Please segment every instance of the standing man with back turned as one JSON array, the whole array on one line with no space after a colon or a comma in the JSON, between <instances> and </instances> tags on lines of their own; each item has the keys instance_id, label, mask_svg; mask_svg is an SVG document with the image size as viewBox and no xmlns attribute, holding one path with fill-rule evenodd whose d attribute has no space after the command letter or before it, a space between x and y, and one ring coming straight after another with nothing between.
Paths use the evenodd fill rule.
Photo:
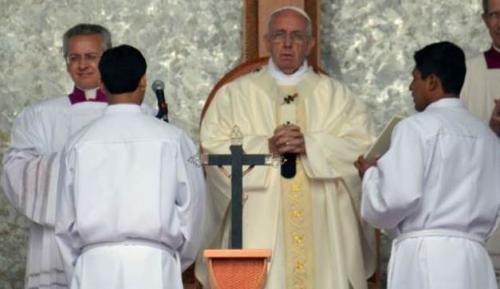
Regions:
<instances>
[{"instance_id":1,"label":"standing man with back turned","mask_svg":"<svg viewBox=\"0 0 500 289\"><path fill-rule=\"evenodd\" d=\"M410 87L418 113L401 121L394 129L389 150L376 162L368 162L361 156L355 164L363 178L362 217L371 224L379 228L394 230L397 237L393 242L388 275L388 289L496 289L497 285L491 261L485 248L485 242L493 233L500 215L500 144L494 133L483 123L468 111L458 96L465 77L465 56L460 47L448 42L430 44L414 54L415 66Z\"/></svg>"},{"instance_id":2,"label":"standing man with back turned","mask_svg":"<svg viewBox=\"0 0 500 289\"><path fill-rule=\"evenodd\" d=\"M360 181L352 162L358 155L366 150L372 141L370 123L365 106L341 83L323 74L315 72L308 64L306 58L315 44L310 17L302 10L288 5L273 12L269 20L269 30L265 38L271 56L268 65L262 69L237 79L221 88L208 109L201 125L201 145L209 153L228 153L231 142L231 132L236 125L241 132L243 148L246 153L254 154L295 155L296 160L287 160L295 167L295 171L269 167L256 167L244 177L243 238L243 248L271 248L272 252L266 288L273 289L296 288L363 289L367 287L366 278L372 274L374 268L373 255L368 240L373 237L373 230L363 231L358 209L360 197ZM230 220L226 217L230 198L229 179L217 168L207 168L207 179L209 187L209 210L204 225L210 247L228 247L228 235ZM198 261L196 273L206 288L207 284L206 273Z\"/></svg>"},{"instance_id":3,"label":"standing man with back turned","mask_svg":"<svg viewBox=\"0 0 500 289\"><path fill-rule=\"evenodd\" d=\"M61 289L68 287L54 236L54 230L56 210L56 198L60 152L71 135L101 115L107 105L105 94L98 89L100 78L98 67L99 58L105 50L111 47L111 36L108 30L102 26L91 24L79 24L66 31L63 37L63 54L68 72L74 83L74 91L66 96L50 99L26 108L19 114L12 128L11 145L3 160L2 185L9 201L17 210L31 221L29 249L26 269L25 288L34 289ZM97 177L100 171L95 171Z\"/></svg>"},{"instance_id":4,"label":"standing man with back turned","mask_svg":"<svg viewBox=\"0 0 500 289\"><path fill-rule=\"evenodd\" d=\"M102 116L71 138L63 150L56 227L56 238L63 257L64 265L72 289L182 289L181 272L193 262L198 252L202 236L196 232L200 228L205 196L205 183L201 168L189 160L198 150L188 136L181 130L163 121L142 113L141 106L147 86L146 75L146 62L140 51L128 45L122 45L105 51L99 64L103 87L109 99L109 105ZM95 176L97 169L101 174Z\"/></svg>"}]
</instances>

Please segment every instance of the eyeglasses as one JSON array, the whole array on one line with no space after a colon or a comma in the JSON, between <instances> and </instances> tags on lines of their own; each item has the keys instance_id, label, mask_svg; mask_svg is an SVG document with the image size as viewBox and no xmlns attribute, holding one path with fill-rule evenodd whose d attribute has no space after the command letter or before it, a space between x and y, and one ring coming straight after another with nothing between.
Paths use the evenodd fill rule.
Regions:
<instances>
[{"instance_id":1,"label":"eyeglasses","mask_svg":"<svg viewBox=\"0 0 500 289\"><path fill-rule=\"evenodd\" d=\"M85 62L90 63L97 63L99 60L101 56L100 54L92 53L87 53L82 55L78 54L71 54L66 57L66 60L67 64L72 65L78 64L83 59Z\"/></svg>"},{"instance_id":2,"label":"eyeglasses","mask_svg":"<svg viewBox=\"0 0 500 289\"><path fill-rule=\"evenodd\" d=\"M310 36L307 34L299 31L295 31L288 33L287 32L283 30L272 32L270 37L272 42L278 44L287 42L286 41L288 36L292 43L299 44L301 44L309 40Z\"/></svg>"}]
</instances>

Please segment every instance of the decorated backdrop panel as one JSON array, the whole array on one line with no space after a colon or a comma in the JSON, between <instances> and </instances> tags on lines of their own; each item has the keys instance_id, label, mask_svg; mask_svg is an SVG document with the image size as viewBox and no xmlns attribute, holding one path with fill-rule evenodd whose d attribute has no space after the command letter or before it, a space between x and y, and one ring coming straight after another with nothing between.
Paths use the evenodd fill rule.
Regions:
<instances>
[{"instance_id":1,"label":"decorated backdrop panel","mask_svg":"<svg viewBox=\"0 0 500 289\"><path fill-rule=\"evenodd\" d=\"M210 89L224 73L239 62L240 54L243 0L213 0L193 1L171 0L83 0L62 0L54 1L32 0L0 0L0 123L0 156L8 146L11 123L23 107L49 97L65 95L72 88L61 53L61 36L67 28L81 22L99 23L109 28L113 35L114 44L130 44L142 50L148 62L147 78L151 81L161 78L166 84L166 94L172 121L197 139L199 115ZM378 129L394 113L413 114L411 97L408 88L413 61L412 56L415 50L431 42L442 40L453 41L464 48L469 57L489 47L489 38L480 17L481 9L479 0L414 1L404 0L321 0L321 55L324 69L346 83L369 104ZM11 209L2 193L0 197L0 288L22 288L28 231L26 220ZM154 95L150 89L145 100L154 106Z\"/></svg>"}]
</instances>

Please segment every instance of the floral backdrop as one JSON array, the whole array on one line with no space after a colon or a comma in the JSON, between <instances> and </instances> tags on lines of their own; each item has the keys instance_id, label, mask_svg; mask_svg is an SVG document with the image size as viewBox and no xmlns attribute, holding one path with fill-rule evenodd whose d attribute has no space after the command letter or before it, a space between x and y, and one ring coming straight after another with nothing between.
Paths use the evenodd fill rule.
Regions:
<instances>
[{"instance_id":1,"label":"floral backdrop","mask_svg":"<svg viewBox=\"0 0 500 289\"><path fill-rule=\"evenodd\" d=\"M166 85L165 92L171 113L170 117L175 124L186 130L196 140L200 111L211 88L220 77L240 61L243 0L213 0L193 1L171 0L137 0L133 1L115 0L61 0L55 1L33 0L0 0L0 134L0 157L8 146L11 123L23 107L45 98L67 94L72 85L66 73L61 52L61 36L67 28L81 22L99 23L109 28L113 35L114 44L130 43L143 51L148 62L148 79L162 79ZM415 50L434 41L449 40L463 47L468 57L488 48L490 44L489 37L481 20L481 0L448 0L444 1L426 0L321 0L321 51L323 66L331 75L345 82L369 104L378 129L395 113L407 115L413 113L412 102L408 88L413 61L412 56ZM0 289L22 288L28 231L28 222L11 208L1 192L0 197ZM150 90L146 97L147 101L154 106L154 95ZM384 238L384 261L388 254L388 241Z\"/></svg>"}]
</instances>

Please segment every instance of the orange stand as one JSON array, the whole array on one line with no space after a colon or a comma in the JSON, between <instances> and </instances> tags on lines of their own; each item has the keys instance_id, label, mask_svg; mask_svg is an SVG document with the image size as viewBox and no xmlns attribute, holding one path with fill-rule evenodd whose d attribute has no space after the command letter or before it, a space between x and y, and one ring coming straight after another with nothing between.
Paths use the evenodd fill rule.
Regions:
<instances>
[{"instance_id":1,"label":"orange stand","mask_svg":"<svg viewBox=\"0 0 500 289\"><path fill-rule=\"evenodd\" d=\"M223 250L204 250L204 257L207 259L208 271L211 289L260 289L264 287L266 281L267 267L268 260L271 256L271 249L245 249L237 250L225 249Z\"/></svg>"}]
</instances>

